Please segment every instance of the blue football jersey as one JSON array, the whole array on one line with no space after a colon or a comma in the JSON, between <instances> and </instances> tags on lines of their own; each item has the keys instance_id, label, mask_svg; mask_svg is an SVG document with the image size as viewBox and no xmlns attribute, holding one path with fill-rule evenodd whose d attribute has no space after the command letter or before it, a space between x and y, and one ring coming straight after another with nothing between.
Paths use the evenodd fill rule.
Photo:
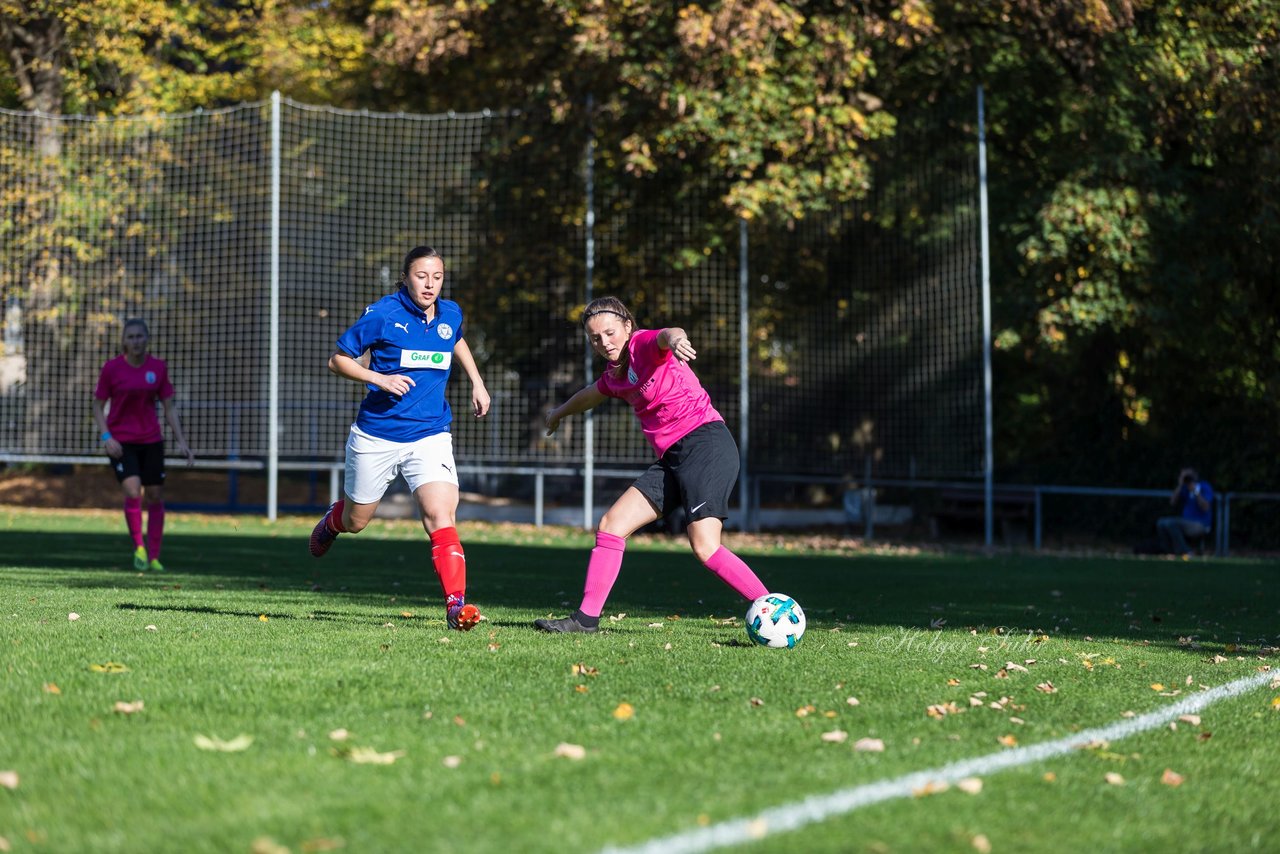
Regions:
<instances>
[{"instance_id":1,"label":"blue football jersey","mask_svg":"<svg viewBox=\"0 0 1280 854\"><path fill-rule=\"evenodd\" d=\"M407 442L450 430L451 410L445 396L445 389L451 370L454 345L462 338L463 314L457 303L443 299L437 299L435 317L429 321L403 288L367 307L363 316L337 339L337 350L357 360L366 351L371 353L370 369L381 374L401 374L411 377L415 384L404 396L392 395L372 385L361 404L356 421L357 427L373 436L399 442Z\"/></svg>"}]
</instances>

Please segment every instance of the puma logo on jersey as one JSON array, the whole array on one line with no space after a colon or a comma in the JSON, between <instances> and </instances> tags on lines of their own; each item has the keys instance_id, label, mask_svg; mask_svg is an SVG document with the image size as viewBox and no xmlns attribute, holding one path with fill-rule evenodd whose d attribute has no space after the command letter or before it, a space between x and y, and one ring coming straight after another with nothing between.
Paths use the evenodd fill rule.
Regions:
<instances>
[{"instance_id":1,"label":"puma logo on jersey","mask_svg":"<svg viewBox=\"0 0 1280 854\"><path fill-rule=\"evenodd\" d=\"M441 466L447 470L445 471L451 472L449 473L453 474L453 468L451 467L447 464L441 463Z\"/></svg>"},{"instance_id":2,"label":"puma logo on jersey","mask_svg":"<svg viewBox=\"0 0 1280 854\"><path fill-rule=\"evenodd\" d=\"M401 324L403 323L393 323L393 327L399 328L403 329L406 334L410 333L409 332L409 328L407 323Z\"/></svg>"}]
</instances>

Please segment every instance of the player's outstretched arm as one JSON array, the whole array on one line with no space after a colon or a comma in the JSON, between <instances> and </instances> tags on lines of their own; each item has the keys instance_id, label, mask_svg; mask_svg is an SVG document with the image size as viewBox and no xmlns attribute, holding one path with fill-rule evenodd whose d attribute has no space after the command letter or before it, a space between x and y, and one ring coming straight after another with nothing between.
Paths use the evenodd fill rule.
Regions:
<instances>
[{"instance_id":1,"label":"player's outstretched arm","mask_svg":"<svg viewBox=\"0 0 1280 854\"><path fill-rule=\"evenodd\" d=\"M489 410L491 399L469 347L464 340L458 340L454 348L454 355L465 370L472 384L472 400L473 414L477 417L483 417Z\"/></svg>"},{"instance_id":2,"label":"player's outstretched arm","mask_svg":"<svg viewBox=\"0 0 1280 854\"><path fill-rule=\"evenodd\" d=\"M690 342L686 331L679 327L667 327L660 332L657 339L658 346L662 349L670 350L676 358L683 362L687 362L696 358L696 351Z\"/></svg>"},{"instance_id":3,"label":"player's outstretched arm","mask_svg":"<svg viewBox=\"0 0 1280 854\"><path fill-rule=\"evenodd\" d=\"M335 352L330 358L328 366L333 373L356 382L371 384L393 395L404 395L416 384L410 377L403 375L384 375L367 368L355 359L341 352Z\"/></svg>"},{"instance_id":4,"label":"player's outstretched arm","mask_svg":"<svg viewBox=\"0 0 1280 854\"><path fill-rule=\"evenodd\" d=\"M607 400L607 396L601 393L593 383L576 392L569 400L559 406L547 411L545 417L546 435L550 436L555 433L561 420L568 416L582 413L599 405Z\"/></svg>"}]
</instances>

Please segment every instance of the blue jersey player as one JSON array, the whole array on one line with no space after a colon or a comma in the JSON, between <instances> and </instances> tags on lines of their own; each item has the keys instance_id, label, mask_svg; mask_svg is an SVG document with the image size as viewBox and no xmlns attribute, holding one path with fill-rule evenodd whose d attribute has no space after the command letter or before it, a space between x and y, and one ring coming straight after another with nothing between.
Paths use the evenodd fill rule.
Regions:
<instances>
[{"instance_id":1,"label":"blue jersey player","mask_svg":"<svg viewBox=\"0 0 1280 854\"><path fill-rule=\"evenodd\" d=\"M487 414L491 400L463 334L463 314L457 303L440 298L444 280L444 261L432 247L416 247L405 255L398 291L367 307L362 317L340 336L327 367L339 376L366 384L368 389L347 439L345 458L344 498L333 504L311 533L309 548L314 558L324 556L340 533L358 533L369 524L389 484L402 475L420 508L423 525L432 542L432 561L446 598L446 618L450 628L467 631L482 619L478 608L465 602L466 575L465 556L455 527L459 492L450 429L452 417L444 391L455 359L472 383L471 404L476 418ZM369 356L367 368L359 361L366 352Z\"/></svg>"}]
</instances>

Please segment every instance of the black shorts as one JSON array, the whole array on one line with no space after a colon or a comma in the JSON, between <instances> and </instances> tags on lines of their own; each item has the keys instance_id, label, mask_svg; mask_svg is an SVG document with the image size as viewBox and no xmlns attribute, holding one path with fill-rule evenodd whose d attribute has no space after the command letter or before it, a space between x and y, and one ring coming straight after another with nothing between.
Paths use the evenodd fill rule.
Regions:
<instances>
[{"instance_id":1,"label":"black shorts","mask_svg":"<svg viewBox=\"0 0 1280 854\"><path fill-rule=\"evenodd\" d=\"M725 423L717 421L700 426L676 442L633 484L658 510L663 518L682 505L690 522L705 518L727 519L730 497L737 480L740 464L738 448Z\"/></svg>"},{"instance_id":2,"label":"black shorts","mask_svg":"<svg viewBox=\"0 0 1280 854\"><path fill-rule=\"evenodd\" d=\"M140 477L142 486L157 486L165 483L164 441L152 443L121 443L123 451L120 458L109 458L118 483L129 477Z\"/></svg>"}]
</instances>

